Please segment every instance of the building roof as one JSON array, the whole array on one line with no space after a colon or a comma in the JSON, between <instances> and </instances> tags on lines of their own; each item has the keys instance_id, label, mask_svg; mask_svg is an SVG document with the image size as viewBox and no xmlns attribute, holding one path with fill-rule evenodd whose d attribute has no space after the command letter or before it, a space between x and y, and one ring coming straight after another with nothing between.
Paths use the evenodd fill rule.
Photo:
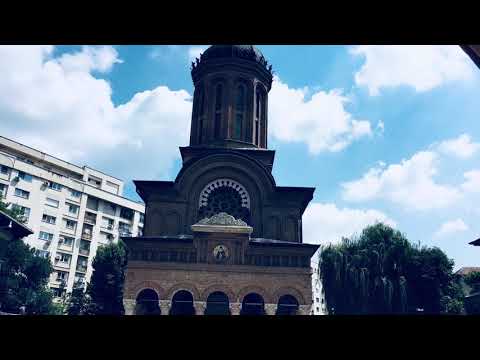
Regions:
<instances>
[{"instance_id":1,"label":"building roof","mask_svg":"<svg viewBox=\"0 0 480 360\"><path fill-rule=\"evenodd\" d=\"M461 45L461 47L465 53L469 56L476 65L480 68L480 45Z\"/></svg>"},{"instance_id":2,"label":"building roof","mask_svg":"<svg viewBox=\"0 0 480 360\"><path fill-rule=\"evenodd\" d=\"M461 267L456 273L456 274L461 275L467 275L473 272L480 272L480 267Z\"/></svg>"},{"instance_id":3,"label":"building roof","mask_svg":"<svg viewBox=\"0 0 480 360\"><path fill-rule=\"evenodd\" d=\"M202 59L216 58L235 57L247 57L256 61L260 61L265 58L259 49L252 45L212 45L202 53Z\"/></svg>"},{"instance_id":4,"label":"building roof","mask_svg":"<svg viewBox=\"0 0 480 360\"><path fill-rule=\"evenodd\" d=\"M12 217L5 213L1 211L0 212L0 228L4 229L7 228L18 238L22 238L27 236L33 234L33 231Z\"/></svg>"},{"instance_id":5,"label":"building roof","mask_svg":"<svg viewBox=\"0 0 480 360\"><path fill-rule=\"evenodd\" d=\"M476 246L480 246L480 238L478 239L477 239L469 243L470 244Z\"/></svg>"}]
</instances>

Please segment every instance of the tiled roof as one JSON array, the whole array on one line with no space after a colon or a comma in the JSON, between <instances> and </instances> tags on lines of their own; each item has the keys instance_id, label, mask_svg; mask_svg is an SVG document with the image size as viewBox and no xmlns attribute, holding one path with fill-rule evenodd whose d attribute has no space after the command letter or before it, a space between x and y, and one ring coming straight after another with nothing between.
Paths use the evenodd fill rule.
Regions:
<instances>
[{"instance_id":1,"label":"tiled roof","mask_svg":"<svg viewBox=\"0 0 480 360\"><path fill-rule=\"evenodd\" d=\"M471 273L474 272L480 272L480 267L463 267L457 271L456 274L462 275L466 275Z\"/></svg>"}]
</instances>

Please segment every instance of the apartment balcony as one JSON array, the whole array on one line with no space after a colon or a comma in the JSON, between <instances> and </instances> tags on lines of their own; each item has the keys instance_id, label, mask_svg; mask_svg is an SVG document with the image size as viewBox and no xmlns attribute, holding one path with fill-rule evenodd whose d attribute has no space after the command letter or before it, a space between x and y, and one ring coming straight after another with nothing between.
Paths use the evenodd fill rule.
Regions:
<instances>
[{"instance_id":1,"label":"apartment balcony","mask_svg":"<svg viewBox=\"0 0 480 360\"><path fill-rule=\"evenodd\" d=\"M79 265L77 265L76 270L77 272L86 273L87 271L87 266Z\"/></svg>"},{"instance_id":2,"label":"apartment balcony","mask_svg":"<svg viewBox=\"0 0 480 360\"><path fill-rule=\"evenodd\" d=\"M70 268L70 263L68 262L59 261L55 259L54 266L59 268L68 269Z\"/></svg>"},{"instance_id":3,"label":"apartment balcony","mask_svg":"<svg viewBox=\"0 0 480 360\"><path fill-rule=\"evenodd\" d=\"M99 228L101 228L101 230L113 232L114 230L114 225L112 224L106 224L108 225L103 225Z\"/></svg>"},{"instance_id":4,"label":"apartment balcony","mask_svg":"<svg viewBox=\"0 0 480 360\"><path fill-rule=\"evenodd\" d=\"M119 236L122 237L131 237L133 234L131 230L129 229L119 229Z\"/></svg>"},{"instance_id":5,"label":"apartment balcony","mask_svg":"<svg viewBox=\"0 0 480 360\"><path fill-rule=\"evenodd\" d=\"M90 249L84 249L80 248L79 250L79 254L82 255L88 256L90 252Z\"/></svg>"},{"instance_id":6,"label":"apartment balcony","mask_svg":"<svg viewBox=\"0 0 480 360\"><path fill-rule=\"evenodd\" d=\"M82 232L81 237L83 239L87 240L91 240L92 238L92 233L84 232Z\"/></svg>"},{"instance_id":7,"label":"apartment balcony","mask_svg":"<svg viewBox=\"0 0 480 360\"><path fill-rule=\"evenodd\" d=\"M85 213L84 222L92 225L96 225L96 215L92 215L86 214Z\"/></svg>"}]
</instances>

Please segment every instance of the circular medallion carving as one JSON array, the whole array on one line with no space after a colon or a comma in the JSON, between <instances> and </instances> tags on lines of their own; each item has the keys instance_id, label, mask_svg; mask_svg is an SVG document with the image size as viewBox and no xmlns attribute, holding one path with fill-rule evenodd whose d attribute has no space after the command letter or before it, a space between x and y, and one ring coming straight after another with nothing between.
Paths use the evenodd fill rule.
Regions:
<instances>
[{"instance_id":1,"label":"circular medallion carving","mask_svg":"<svg viewBox=\"0 0 480 360\"><path fill-rule=\"evenodd\" d=\"M221 244L214 247L213 252L214 259L218 262L223 262L227 260L229 256L229 252L228 248L224 245Z\"/></svg>"}]
</instances>

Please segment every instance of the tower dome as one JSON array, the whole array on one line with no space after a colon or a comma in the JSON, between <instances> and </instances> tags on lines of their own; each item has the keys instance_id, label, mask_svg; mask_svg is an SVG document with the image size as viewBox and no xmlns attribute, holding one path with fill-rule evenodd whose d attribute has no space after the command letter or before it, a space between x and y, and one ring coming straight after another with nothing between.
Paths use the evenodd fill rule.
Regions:
<instances>
[{"instance_id":1,"label":"tower dome","mask_svg":"<svg viewBox=\"0 0 480 360\"><path fill-rule=\"evenodd\" d=\"M237 57L243 58L259 62L260 63L265 62L265 58L259 49L252 45L213 45L206 50L202 55L202 59L216 58Z\"/></svg>"}]
</instances>

